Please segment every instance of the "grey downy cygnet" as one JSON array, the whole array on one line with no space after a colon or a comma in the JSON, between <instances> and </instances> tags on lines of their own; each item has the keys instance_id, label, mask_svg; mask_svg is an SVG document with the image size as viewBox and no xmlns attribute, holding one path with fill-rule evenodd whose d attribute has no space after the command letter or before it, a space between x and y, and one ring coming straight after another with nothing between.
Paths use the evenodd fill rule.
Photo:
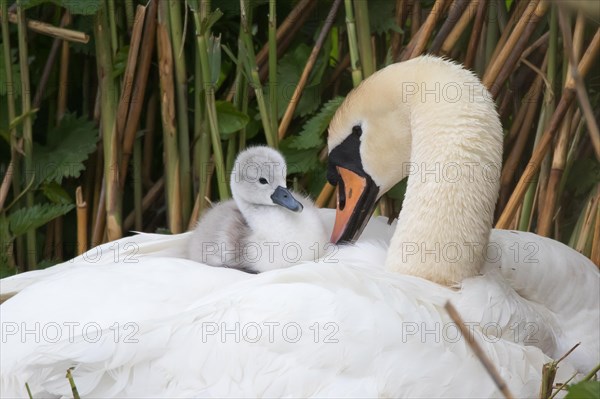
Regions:
<instances>
[{"instance_id":1,"label":"grey downy cygnet","mask_svg":"<svg viewBox=\"0 0 600 399\"><path fill-rule=\"evenodd\" d=\"M189 259L212 266L233 268L252 273L258 273L285 267L304 261L313 261L324 255L329 243L328 236L317 209L310 199L286 189L287 166L282 155L272 148L260 146L250 148L240 153L235 162L230 181L233 199L217 204L203 215L194 230L189 247Z\"/></svg>"}]
</instances>

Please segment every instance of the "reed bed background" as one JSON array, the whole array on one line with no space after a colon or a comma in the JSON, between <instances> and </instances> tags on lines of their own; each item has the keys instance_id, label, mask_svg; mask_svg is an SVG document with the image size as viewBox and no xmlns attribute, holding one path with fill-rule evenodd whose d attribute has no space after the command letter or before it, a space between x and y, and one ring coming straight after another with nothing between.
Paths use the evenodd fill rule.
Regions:
<instances>
[{"instance_id":1,"label":"reed bed background","mask_svg":"<svg viewBox=\"0 0 600 399\"><path fill-rule=\"evenodd\" d=\"M1 30L0 75L0 276L45 267L72 257L96 245L139 231L180 233L189 229L212 202L229 198L228 175L237 153L249 145L264 144L281 149L287 159L290 184L310 194L322 208L335 206L334 188L326 182L326 129L330 119L348 91L383 66L429 52L459 61L476 72L495 98L505 131L504 165L501 174L501 192L496 211L497 227L531 231L563 241L600 265L600 134L598 129L600 76L597 63L600 49L600 7L596 1L496 0L297 0L152 0L148 2L135 0L0 0ZM377 213L393 218L400 211L405 185L404 181L382 198Z\"/></svg>"}]
</instances>

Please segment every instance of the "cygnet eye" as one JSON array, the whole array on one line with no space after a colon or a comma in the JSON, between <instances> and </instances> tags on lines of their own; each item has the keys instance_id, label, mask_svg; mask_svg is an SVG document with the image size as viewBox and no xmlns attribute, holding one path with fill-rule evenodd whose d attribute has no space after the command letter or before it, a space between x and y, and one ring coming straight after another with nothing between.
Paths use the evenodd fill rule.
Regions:
<instances>
[{"instance_id":1,"label":"cygnet eye","mask_svg":"<svg viewBox=\"0 0 600 399\"><path fill-rule=\"evenodd\" d=\"M268 182L265 178L261 177L260 179L259 177L259 183L263 184L267 184Z\"/></svg>"}]
</instances>

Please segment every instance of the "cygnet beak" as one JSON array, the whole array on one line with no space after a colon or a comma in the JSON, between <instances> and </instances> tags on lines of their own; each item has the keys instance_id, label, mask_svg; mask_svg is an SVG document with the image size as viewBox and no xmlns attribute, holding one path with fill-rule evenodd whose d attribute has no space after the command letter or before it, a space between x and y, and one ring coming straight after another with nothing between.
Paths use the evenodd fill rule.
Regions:
<instances>
[{"instance_id":1,"label":"cygnet beak","mask_svg":"<svg viewBox=\"0 0 600 399\"><path fill-rule=\"evenodd\" d=\"M290 210L294 212L300 212L303 210L303 206L300 202L296 200L288 189L279 185L271 196L273 203L281 206Z\"/></svg>"}]
</instances>

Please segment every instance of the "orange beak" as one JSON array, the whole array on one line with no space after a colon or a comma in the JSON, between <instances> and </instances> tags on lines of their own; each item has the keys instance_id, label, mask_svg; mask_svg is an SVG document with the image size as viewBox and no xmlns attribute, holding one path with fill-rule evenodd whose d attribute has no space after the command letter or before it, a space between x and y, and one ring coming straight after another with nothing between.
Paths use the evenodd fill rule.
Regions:
<instances>
[{"instance_id":1,"label":"orange beak","mask_svg":"<svg viewBox=\"0 0 600 399\"><path fill-rule=\"evenodd\" d=\"M356 240L366 225L371 214L375 206L379 189L370 178L361 176L343 167L337 166L336 169L339 176L337 194L336 217L331 239L331 243L346 242L352 242Z\"/></svg>"}]
</instances>

